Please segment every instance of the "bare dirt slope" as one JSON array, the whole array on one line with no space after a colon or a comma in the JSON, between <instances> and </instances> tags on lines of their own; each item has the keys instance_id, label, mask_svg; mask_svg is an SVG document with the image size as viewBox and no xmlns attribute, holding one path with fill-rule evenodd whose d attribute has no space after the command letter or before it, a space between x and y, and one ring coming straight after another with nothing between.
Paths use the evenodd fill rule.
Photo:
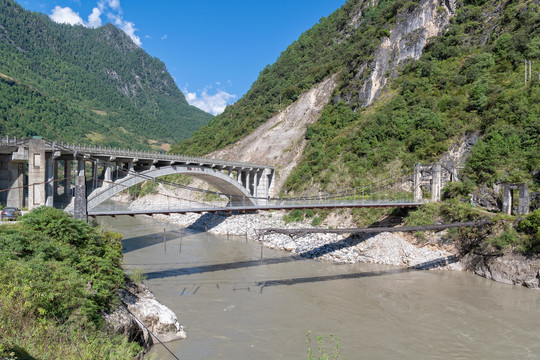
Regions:
<instances>
[{"instance_id":1,"label":"bare dirt slope","mask_svg":"<svg viewBox=\"0 0 540 360\"><path fill-rule=\"evenodd\" d=\"M275 189L278 193L283 183L297 163L301 156L306 143L304 136L308 126L316 121L321 114L324 107L329 101L332 93L337 83L337 76L335 74L300 96L298 100L270 119L250 134L235 144L209 154L208 157L213 158L243 161L276 166L279 173L279 177Z\"/></svg>"}]
</instances>

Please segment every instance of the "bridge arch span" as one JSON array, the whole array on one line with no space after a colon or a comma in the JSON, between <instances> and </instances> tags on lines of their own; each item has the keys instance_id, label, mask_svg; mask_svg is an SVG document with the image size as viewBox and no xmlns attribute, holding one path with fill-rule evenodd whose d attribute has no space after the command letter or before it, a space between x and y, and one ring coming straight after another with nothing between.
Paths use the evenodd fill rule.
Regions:
<instances>
[{"instance_id":1,"label":"bridge arch span","mask_svg":"<svg viewBox=\"0 0 540 360\"><path fill-rule=\"evenodd\" d=\"M230 176L217 169L205 167L198 167L182 165L172 165L168 166L158 167L148 170L137 172L133 172L126 176L108 184L104 183L102 187L95 189L88 197L88 209L94 208L104 201L109 199L126 189L153 178L174 174L185 174L204 181L217 189L231 200L231 196L236 198L245 200L245 205L257 205L257 201L247 190L243 185Z\"/></svg>"}]
</instances>

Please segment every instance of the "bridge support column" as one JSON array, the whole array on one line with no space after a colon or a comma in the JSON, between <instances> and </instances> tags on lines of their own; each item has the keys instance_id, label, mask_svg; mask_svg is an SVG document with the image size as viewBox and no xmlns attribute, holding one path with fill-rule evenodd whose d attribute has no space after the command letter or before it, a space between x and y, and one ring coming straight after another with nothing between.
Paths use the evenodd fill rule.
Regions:
<instances>
[{"instance_id":1,"label":"bridge support column","mask_svg":"<svg viewBox=\"0 0 540 360\"><path fill-rule=\"evenodd\" d=\"M257 195L259 199L259 204L264 205L268 204L268 200L272 194L271 192L273 188L274 176L274 171L270 169L266 169L261 172L260 179L257 189L258 189Z\"/></svg>"},{"instance_id":2,"label":"bridge support column","mask_svg":"<svg viewBox=\"0 0 540 360\"><path fill-rule=\"evenodd\" d=\"M59 164L57 160L53 160L53 166L54 164L53 171L53 177L56 181L54 182L53 191L54 189L53 195L56 196L58 195L58 188L59 184L58 179L58 166Z\"/></svg>"},{"instance_id":3,"label":"bridge support column","mask_svg":"<svg viewBox=\"0 0 540 360\"><path fill-rule=\"evenodd\" d=\"M71 160L64 160L64 192L63 196L64 196L66 202L71 202L72 195L71 188L71 175L72 165Z\"/></svg>"},{"instance_id":4,"label":"bridge support column","mask_svg":"<svg viewBox=\"0 0 540 360\"><path fill-rule=\"evenodd\" d=\"M42 139L29 139L29 159L28 182L29 187L28 194L28 209L30 210L36 207L45 205L46 201L46 188L45 190L46 172L45 143Z\"/></svg>"},{"instance_id":5,"label":"bridge support column","mask_svg":"<svg viewBox=\"0 0 540 360\"><path fill-rule=\"evenodd\" d=\"M86 180L85 176L80 175L76 177L75 192L74 213L73 218L87 221L88 217L87 209L86 188ZM84 164L84 161L80 161L81 162Z\"/></svg>"},{"instance_id":6,"label":"bridge support column","mask_svg":"<svg viewBox=\"0 0 540 360\"><path fill-rule=\"evenodd\" d=\"M421 202L422 200L422 190L421 185L422 179L421 166L420 164L416 164L414 168L413 192L413 196L414 202Z\"/></svg>"},{"instance_id":7,"label":"bridge support column","mask_svg":"<svg viewBox=\"0 0 540 360\"><path fill-rule=\"evenodd\" d=\"M441 200L441 166L439 163L435 163L432 167L432 179L431 196L431 200L434 202L440 202Z\"/></svg>"},{"instance_id":8,"label":"bridge support column","mask_svg":"<svg viewBox=\"0 0 540 360\"><path fill-rule=\"evenodd\" d=\"M246 171L245 172L245 183L243 184L245 188L246 188L249 195L251 195L251 185L250 187L251 181L251 172L252 171L248 170Z\"/></svg>"},{"instance_id":9,"label":"bridge support column","mask_svg":"<svg viewBox=\"0 0 540 360\"><path fill-rule=\"evenodd\" d=\"M82 176L85 177L85 160L81 160L83 159L79 160L78 161L78 176Z\"/></svg>"},{"instance_id":10,"label":"bridge support column","mask_svg":"<svg viewBox=\"0 0 540 360\"><path fill-rule=\"evenodd\" d=\"M506 184L504 185L503 194L503 201L502 212L505 214L511 215L512 210L513 198L513 190L511 186L512 185Z\"/></svg>"},{"instance_id":11,"label":"bridge support column","mask_svg":"<svg viewBox=\"0 0 540 360\"><path fill-rule=\"evenodd\" d=\"M112 171L110 163L104 163L104 170L103 179L104 177L103 187L107 188L112 186L112 180L111 171Z\"/></svg>"},{"instance_id":12,"label":"bridge support column","mask_svg":"<svg viewBox=\"0 0 540 360\"><path fill-rule=\"evenodd\" d=\"M528 187L526 183L521 183L523 184L519 184L518 188L519 192L518 207L517 212L521 215L525 215L529 213L530 200Z\"/></svg>"},{"instance_id":13,"label":"bridge support column","mask_svg":"<svg viewBox=\"0 0 540 360\"><path fill-rule=\"evenodd\" d=\"M92 161L92 170L91 191L92 191L99 187L98 184L98 166L97 161Z\"/></svg>"},{"instance_id":14,"label":"bridge support column","mask_svg":"<svg viewBox=\"0 0 540 360\"><path fill-rule=\"evenodd\" d=\"M18 207L16 208L22 209L24 206L24 175L25 163L20 163L10 162L8 168L9 169L8 180L10 183L10 188L12 188L7 195L7 206Z\"/></svg>"},{"instance_id":15,"label":"bridge support column","mask_svg":"<svg viewBox=\"0 0 540 360\"><path fill-rule=\"evenodd\" d=\"M13 162L11 160L11 155L5 154L7 155L0 155L0 189L4 190L9 189L11 190L0 192L0 204L22 208L23 204L24 196L23 182L24 178L24 164Z\"/></svg>"},{"instance_id":16,"label":"bridge support column","mask_svg":"<svg viewBox=\"0 0 540 360\"><path fill-rule=\"evenodd\" d=\"M47 166L46 171L47 183L45 184L46 190L46 200L45 205L50 207L54 207L55 177L54 178L55 170L54 172L55 163L54 154L46 154L46 158Z\"/></svg>"}]
</instances>

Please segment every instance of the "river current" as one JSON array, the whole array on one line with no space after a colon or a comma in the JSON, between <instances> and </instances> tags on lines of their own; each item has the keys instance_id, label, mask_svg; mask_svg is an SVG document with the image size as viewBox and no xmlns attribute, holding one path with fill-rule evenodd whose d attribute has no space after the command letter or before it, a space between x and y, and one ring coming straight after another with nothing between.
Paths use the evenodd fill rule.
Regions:
<instances>
[{"instance_id":1,"label":"river current","mask_svg":"<svg viewBox=\"0 0 540 360\"><path fill-rule=\"evenodd\" d=\"M149 277L144 282L159 300L175 312L188 335L187 339L165 344L179 359L306 359L308 332L313 339L311 346L317 359L316 336L322 336L329 352L335 348L329 338L330 333L340 336L340 358L355 359L540 359L540 292L490 281L466 272L404 270L396 267L368 264L336 264L299 258L285 252L268 249L262 249L259 244L241 237L217 236L143 218L121 217L102 221L105 226L124 235L124 260L127 273L139 267ZM151 352L157 359L174 359L162 345L155 345Z\"/></svg>"}]
</instances>

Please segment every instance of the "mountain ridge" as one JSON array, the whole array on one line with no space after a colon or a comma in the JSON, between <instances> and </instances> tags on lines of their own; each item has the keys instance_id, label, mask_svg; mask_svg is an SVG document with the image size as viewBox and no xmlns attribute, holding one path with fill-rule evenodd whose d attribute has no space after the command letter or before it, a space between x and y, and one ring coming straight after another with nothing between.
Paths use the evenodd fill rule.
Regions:
<instances>
[{"instance_id":1,"label":"mountain ridge","mask_svg":"<svg viewBox=\"0 0 540 360\"><path fill-rule=\"evenodd\" d=\"M96 141L102 145L149 147L147 139L163 143L178 141L186 137L213 117L201 110L189 105L162 62L144 52L121 30L110 24L94 29L87 28L79 25L56 24L45 15L27 11L11 0L0 0L0 72L60 101L70 110L61 112L60 117L70 118L74 112L86 114L78 122L84 124L74 124L75 120L67 120L77 131L65 140L72 141L92 142L88 134L98 132L102 141ZM50 112L42 114L41 119L26 112L36 98L25 98L26 108L20 107L15 111L7 107L2 108L7 114L0 123L0 130L10 135L24 136L39 135L54 139L57 135L50 132L44 134L36 133L39 121L55 122L56 114ZM10 89L3 83L2 93L15 92L24 93L22 89ZM128 134L123 134L121 129L127 130ZM49 99L40 99L47 104Z\"/></svg>"}]
</instances>

